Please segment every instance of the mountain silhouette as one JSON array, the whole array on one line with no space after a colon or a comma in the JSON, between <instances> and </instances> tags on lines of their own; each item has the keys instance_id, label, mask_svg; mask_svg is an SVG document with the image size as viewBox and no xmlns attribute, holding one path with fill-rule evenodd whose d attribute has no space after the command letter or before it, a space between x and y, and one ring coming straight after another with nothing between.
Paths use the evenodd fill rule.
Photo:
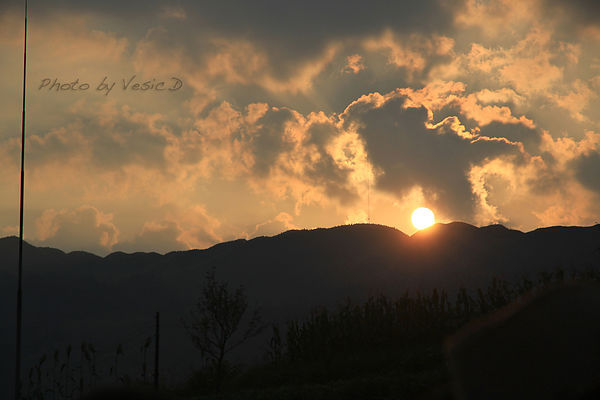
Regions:
<instances>
[{"instance_id":1,"label":"mountain silhouette","mask_svg":"<svg viewBox=\"0 0 600 400\"><path fill-rule=\"evenodd\" d=\"M175 365L185 369L198 362L198 355L186 335L179 320L195 303L206 272L215 267L217 279L230 282L232 286L244 285L252 305L260 305L265 320L281 322L303 316L314 306L333 306L348 297L358 300L381 293L392 296L439 287L452 292L460 287L475 288L487 285L494 275L511 281L525 275L534 278L540 271L583 269L600 266L600 226L542 228L526 233L497 225L477 227L459 221L447 224L438 224L409 236L394 228L371 224L359 224L309 230L291 230L275 236L225 242L203 250L178 251L165 254L116 252L104 257L80 251L66 253L61 250L24 244L24 316L23 321L25 366L31 365L40 354L88 339L108 349L133 331L152 333L152 319L155 311L160 311L163 324L164 367L176 370ZM0 335L3 358L0 365L1 387L8 387L12 378L17 259L18 238L7 237L0 239L0 314L5 323ZM255 342L257 349L264 344Z\"/></svg>"}]
</instances>

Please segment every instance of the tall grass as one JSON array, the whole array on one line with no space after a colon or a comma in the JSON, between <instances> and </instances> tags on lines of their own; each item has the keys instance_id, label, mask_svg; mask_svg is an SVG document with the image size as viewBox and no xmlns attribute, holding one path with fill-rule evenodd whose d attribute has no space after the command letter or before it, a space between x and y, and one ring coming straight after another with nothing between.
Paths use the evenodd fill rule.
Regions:
<instances>
[{"instance_id":1,"label":"tall grass","mask_svg":"<svg viewBox=\"0 0 600 400\"><path fill-rule=\"evenodd\" d=\"M66 346L64 350L56 349L53 353L51 362L44 353L35 365L30 368L24 384L23 400L66 400L77 399L100 386L107 385L120 385L143 384L149 382L149 375L146 361L148 350L152 342L152 338L148 336L144 341L139 350L141 357L141 368L137 371L122 372L118 365L125 353L122 344L118 344L109 356L112 362L100 364L98 360L98 352L94 344L85 341L81 342L78 353L73 352L73 345Z\"/></svg>"},{"instance_id":2,"label":"tall grass","mask_svg":"<svg viewBox=\"0 0 600 400\"><path fill-rule=\"evenodd\" d=\"M356 398L363 390L365 394L381 391L380 399L420 395L432 387L447 385L448 377L442 347L443 340L470 320L495 311L511 303L523 301L524 297L555 284L567 281L600 281L600 271L591 268L582 272L566 273L562 270L541 273L534 279L524 277L515 283L494 277L486 288L460 288L451 295L444 289L400 293L396 296L374 296L361 303L347 299L334 308L317 307L304 318L288 320L284 325L272 325L272 334L265 346L265 362L242 369L238 366L227 364L227 378L220 398L245 399L305 398L300 392L317 399L322 394L327 398ZM82 342L76 353L71 345L62 350L56 349L49 358L44 354L29 371L26 381L25 399L73 400L101 385L110 384L129 385L135 383L143 384L152 381L147 362L152 340L149 336L132 350L125 349L121 344L110 350L110 362L99 365L97 348L89 342ZM182 394L210 396L214 382L210 381L210 370L198 371L178 392ZM125 371L122 362L125 354L134 355L141 366L135 371Z\"/></svg>"}]
</instances>

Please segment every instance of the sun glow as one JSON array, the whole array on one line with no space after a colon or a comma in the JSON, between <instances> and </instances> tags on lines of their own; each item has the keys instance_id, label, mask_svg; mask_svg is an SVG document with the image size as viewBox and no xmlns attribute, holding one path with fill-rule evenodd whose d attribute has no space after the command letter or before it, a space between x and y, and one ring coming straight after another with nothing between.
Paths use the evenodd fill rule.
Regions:
<instances>
[{"instance_id":1,"label":"sun glow","mask_svg":"<svg viewBox=\"0 0 600 400\"><path fill-rule=\"evenodd\" d=\"M431 226L435 223L434 213L428 208L421 207L418 208L412 213L411 220L414 226L419 230L424 229Z\"/></svg>"}]
</instances>

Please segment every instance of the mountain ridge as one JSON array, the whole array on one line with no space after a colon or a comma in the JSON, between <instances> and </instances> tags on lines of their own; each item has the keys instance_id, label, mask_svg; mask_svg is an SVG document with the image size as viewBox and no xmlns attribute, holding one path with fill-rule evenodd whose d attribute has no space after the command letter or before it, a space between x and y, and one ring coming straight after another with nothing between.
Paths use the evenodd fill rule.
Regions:
<instances>
[{"instance_id":1,"label":"mountain ridge","mask_svg":"<svg viewBox=\"0 0 600 400\"><path fill-rule=\"evenodd\" d=\"M302 229L291 229L272 236L263 235L247 239L241 238L220 242L205 248L201 248L169 251L165 253L138 251L133 252L115 251L103 256L84 250L76 250L68 252L58 248L49 246L38 246L25 241L26 246L36 247L36 249L49 251L56 250L66 255L74 253L83 253L104 259L116 254L124 254L128 255L141 254L149 254L164 255L192 251L197 251L201 252L228 245L258 241L265 239L274 239L286 237L297 234L327 232L333 232L359 228L376 228L396 232L402 235L406 238L418 237L424 235L433 230L438 230L441 228L454 228L467 229L473 232L480 231L497 231L517 233L526 235L538 232L543 232L561 230L573 230L595 228L600 227L600 224L585 226L554 226L542 227L526 232L520 230L509 228L501 224L493 224L479 227L474 225L459 221L445 223L437 223L431 227L417 231L409 235L396 228L381 224L369 224L363 223L339 225L331 227L308 228ZM12 235L0 238L0 253L3 249L4 243L12 241L18 242L18 236Z\"/></svg>"}]
</instances>

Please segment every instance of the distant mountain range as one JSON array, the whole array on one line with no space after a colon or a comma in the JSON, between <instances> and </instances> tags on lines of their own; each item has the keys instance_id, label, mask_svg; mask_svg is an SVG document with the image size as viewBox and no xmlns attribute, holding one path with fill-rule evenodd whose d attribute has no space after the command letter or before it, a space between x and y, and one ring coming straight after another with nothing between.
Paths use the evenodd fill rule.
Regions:
<instances>
[{"instance_id":1,"label":"distant mountain range","mask_svg":"<svg viewBox=\"0 0 600 400\"><path fill-rule=\"evenodd\" d=\"M347 225L325 229L287 231L276 236L226 242L204 250L177 251L162 255L155 253L113 253L103 258L83 251L65 253L57 249L24 245L24 366L30 365L42 353L86 340L95 342L109 354L116 343L138 343L153 332L152 322L155 311L160 311L163 324L164 365L166 369L176 365L185 372L193 364L198 364L197 355L181 326L181 318L196 301L205 273L215 267L217 279L229 281L232 286L244 285L252 305L260 305L265 320L281 322L304 315L312 308L319 305L332 306L348 297L358 300L381 293L393 295L440 287L453 291L460 286L473 288L487 285L494 275L511 280L524 275L534 278L541 271L600 268L600 225L588 227L549 227L525 233L496 225L479 228L465 223L455 223L439 224L410 236L390 227L371 224ZM8 387L13 378L14 330L18 239L14 237L0 238L0 316L4 322L0 335L0 353L6 355L0 362L0 387Z\"/></svg>"}]
</instances>

